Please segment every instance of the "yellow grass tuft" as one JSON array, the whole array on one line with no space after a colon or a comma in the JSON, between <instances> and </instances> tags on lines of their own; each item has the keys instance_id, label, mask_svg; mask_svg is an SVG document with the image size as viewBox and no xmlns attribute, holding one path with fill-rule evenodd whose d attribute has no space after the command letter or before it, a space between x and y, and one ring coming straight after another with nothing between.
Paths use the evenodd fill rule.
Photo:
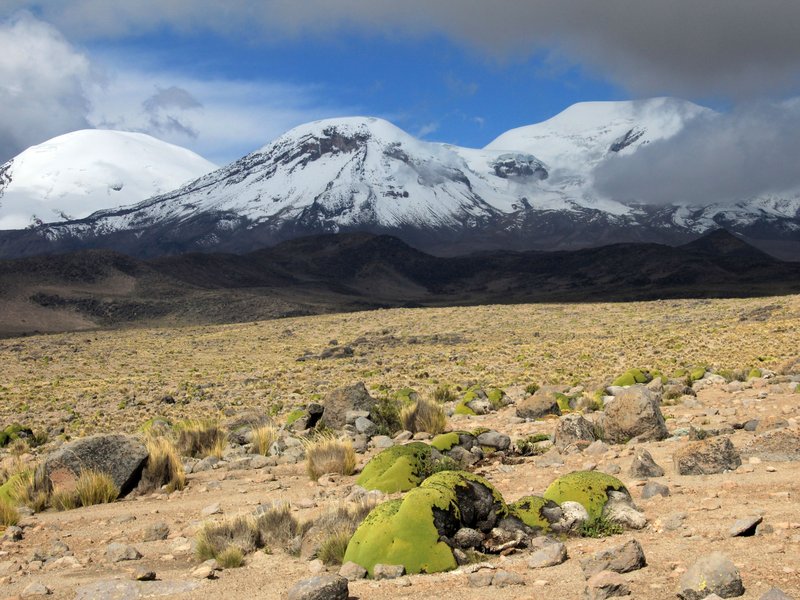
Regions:
<instances>
[{"instance_id":1,"label":"yellow grass tuft","mask_svg":"<svg viewBox=\"0 0 800 600\"><path fill-rule=\"evenodd\" d=\"M221 457L225 447L225 433L216 422L209 420L190 419L176 424L177 436L176 444L181 455L202 458L209 456Z\"/></svg>"},{"instance_id":2,"label":"yellow grass tuft","mask_svg":"<svg viewBox=\"0 0 800 600\"><path fill-rule=\"evenodd\" d=\"M253 449L253 453L265 456L267 455L271 446L279 438L279 430L272 425L263 425L253 429L251 432Z\"/></svg>"},{"instance_id":3,"label":"yellow grass tuft","mask_svg":"<svg viewBox=\"0 0 800 600\"><path fill-rule=\"evenodd\" d=\"M446 416L442 407L438 403L425 399L421 399L412 405L403 409L400 414L400 418L403 428L413 433L426 432L435 435L444 432L447 424Z\"/></svg>"},{"instance_id":4,"label":"yellow grass tuft","mask_svg":"<svg viewBox=\"0 0 800 600\"><path fill-rule=\"evenodd\" d=\"M19 513L16 507L12 504L4 499L0 499L0 526L6 527L16 525L19 521Z\"/></svg>"},{"instance_id":5,"label":"yellow grass tuft","mask_svg":"<svg viewBox=\"0 0 800 600\"><path fill-rule=\"evenodd\" d=\"M184 489L186 480L185 471L175 446L169 439L162 437L156 437L148 436L145 442L148 453L148 460L142 475L140 486L141 491L145 492L159 489L165 485L168 492Z\"/></svg>"},{"instance_id":6,"label":"yellow grass tuft","mask_svg":"<svg viewBox=\"0 0 800 600\"><path fill-rule=\"evenodd\" d=\"M351 475L355 471L356 459L355 452L351 442L341 440L331 435L323 435L305 442L306 460L307 471L310 478L316 480L323 474L332 473L346 475Z\"/></svg>"},{"instance_id":7,"label":"yellow grass tuft","mask_svg":"<svg viewBox=\"0 0 800 600\"><path fill-rule=\"evenodd\" d=\"M120 491L108 473L87 469L81 472L76 485L76 492L82 506L88 506L113 502L119 495Z\"/></svg>"}]
</instances>

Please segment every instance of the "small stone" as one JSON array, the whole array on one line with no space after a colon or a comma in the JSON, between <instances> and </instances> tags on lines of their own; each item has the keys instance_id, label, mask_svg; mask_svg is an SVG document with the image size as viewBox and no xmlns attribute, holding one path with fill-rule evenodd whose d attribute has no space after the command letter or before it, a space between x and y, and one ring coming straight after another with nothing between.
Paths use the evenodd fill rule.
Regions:
<instances>
[{"instance_id":1,"label":"small stone","mask_svg":"<svg viewBox=\"0 0 800 600\"><path fill-rule=\"evenodd\" d=\"M132 574L132 579L136 581L152 581L156 580L156 575L155 571L150 570L142 568L137 568Z\"/></svg>"},{"instance_id":2,"label":"small stone","mask_svg":"<svg viewBox=\"0 0 800 600\"><path fill-rule=\"evenodd\" d=\"M375 580L390 579L396 579L402 577L405 573L405 567L402 565L394 565L376 564L373 569L373 577Z\"/></svg>"},{"instance_id":3,"label":"small stone","mask_svg":"<svg viewBox=\"0 0 800 600\"><path fill-rule=\"evenodd\" d=\"M504 451L510 447L511 441L509 436L495 431L481 433L477 438L478 443L482 446L486 446L497 450Z\"/></svg>"},{"instance_id":4,"label":"small stone","mask_svg":"<svg viewBox=\"0 0 800 600\"><path fill-rule=\"evenodd\" d=\"M44 585L38 582L33 582L24 588L21 594L21 598L27 598L39 596L46 596L52 593L51 589Z\"/></svg>"},{"instance_id":5,"label":"small stone","mask_svg":"<svg viewBox=\"0 0 800 600\"><path fill-rule=\"evenodd\" d=\"M644 499L649 499L658 496L666 497L670 496L670 490L668 486L657 482L650 481L643 486L641 496Z\"/></svg>"},{"instance_id":6,"label":"small stone","mask_svg":"<svg viewBox=\"0 0 800 600\"><path fill-rule=\"evenodd\" d=\"M608 452L609 447L604 441L598 440L593 442L584 450L584 454L594 455L598 456L604 454Z\"/></svg>"},{"instance_id":7,"label":"small stone","mask_svg":"<svg viewBox=\"0 0 800 600\"><path fill-rule=\"evenodd\" d=\"M163 522L158 522L149 526L143 533L143 541L146 542L166 540L170 531L169 526Z\"/></svg>"},{"instance_id":8,"label":"small stone","mask_svg":"<svg viewBox=\"0 0 800 600\"><path fill-rule=\"evenodd\" d=\"M360 565L351 561L349 561L342 565L339 571L339 575L346 578L349 581L354 581L364 579L367 575L367 570Z\"/></svg>"},{"instance_id":9,"label":"small stone","mask_svg":"<svg viewBox=\"0 0 800 600\"><path fill-rule=\"evenodd\" d=\"M115 542L107 545L105 552L105 556L108 561L113 563L141 559L142 555L135 547L120 543Z\"/></svg>"},{"instance_id":10,"label":"small stone","mask_svg":"<svg viewBox=\"0 0 800 600\"><path fill-rule=\"evenodd\" d=\"M462 528L457 531L453 538L453 542L458 548L465 549L475 548L481 545L483 541L483 535L477 530L469 528Z\"/></svg>"},{"instance_id":11,"label":"small stone","mask_svg":"<svg viewBox=\"0 0 800 600\"><path fill-rule=\"evenodd\" d=\"M191 572L191 576L197 579L211 579L215 578L216 574L216 569L212 568L211 566L206 564L202 564Z\"/></svg>"},{"instance_id":12,"label":"small stone","mask_svg":"<svg viewBox=\"0 0 800 600\"><path fill-rule=\"evenodd\" d=\"M347 600L349 595L347 578L336 575L319 575L296 583L289 591L287 596L288 600Z\"/></svg>"},{"instance_id":13,"label":"small stone","mask_svg":"<svg viewBox=\"0 0 800 600\"><path fill-rule=\"evenodd\" d=\"M747 537L755 535L757 527L763 520L763 517L759 516L748 516L737 520L729 530L729 535L732 537Z\"/></svg>"},{"instance_id":14,"label":"small stone","mask_svg":"<svg viewBox=\"0 0 800 600\"><path fill-rule=\"evenodd\" d=\"M213 515L220 514L223 512L219 503L214 503L203 508L201 512L201 517L208 517Z\"/></svg>"},{"instance_id":15,"label":"small stone","mask_svg":"<svg viewBox=\"0 0 800 600\"><path fill-rule=\"evenodd\" d=\"M326 571L326 567L322 560L318 559L313 559L315 560L310 561L308 565L310 572L315 575L318 575Z\"/></svg>"},{"instance_id":16,"label":"small stone","mask_svg":"<svg viewBox=\"0 0 800 600\"><path fill-rule=\"evenodd\" d=\"M664 469L656 464L650 453L645 448L637 448L635 452L634 458L629 471L630 476L636 478L644 479L652 477L660 477L664 475Z\"/></svg>"},{"instance_id":17,"label":"small stone","mask_svg":"<svg viewBox=\"0 0 800 600\"><path fill-rule=\"evenodd\" d=\"M566 533L578 531L585 523L589 521L589 513L579 502L565 501L560 506L562 512L562 516L557 522L552 525L552 529L559 533Z\"/></svg>"},{"instance_id":18,"label":"small stone","mask_svg":"<svg viewBox=\"0 0 800 600\"><path fill-rule=\"evenodd\" d=\"M381 449L389 448L394 446L394 441L387 436L384 436L376 436L371 439L370 443L374 448Z\"/></svg>"},{"instance_id":19,"label":"small stone","mask_svg":"<svg viewBox=\"0 0 800 600\"><path fill-rule=\"evenodd\" d=\"M587 579L602 571L612 571L618 573L625 573L640 569L647 565L643 549L637 540L632 539L624 544L595 553L592 557L581 560L581 567Z\"/></svg>"},{"instance_id":20,"label":"small stone","mask_svg":"<svg viewBox=\"0 0 800 600\"><path fill-rule=\"evenodd\" d=\"M760 597L760 600L794 600L786 594L781 590L777 588L773 587Z\"/></svg>"},{"instance_id":21,"label":"small stone","mask_svg":"<svg viewBox=\"0 0 800 600\"><path fill-rule=\"evenodd\" d=\"M592 576L587 582L587 586L584 597L587 600L605 600L612 597L618 597L630 595L631 591L625 579L617 573L610 571L602 571Z\"/></svg>"},{"instance_id":22,"label":"small stone","mask_svg":"<svg viewBox=\"0 0 800 600\"><path fill-rule=\"evenodd\" d=\"M494 576L494 572L491 570L484 569L468 575L468 582L471 587L487 587L491 586Z\"/></svg>"},{"instance_id":23,"label":"small stone","mask_svg":"<svg viewBox=\"0 0 800 600\"><path fill-rule=\"evenodd\" d=\"M567 560L567 550L565 545L559 541L548 545L532 553L527 563L528 568L535 569L551 567L561 564Z\"/></svg>"},{"instance_id":24,"label":"small stone","mask_svg":"<svg viewBox=\"0 0 800 600\"><path fill-rule=\"evenodd\" d=\"M492 586L501 588L509 586L518 586L525 585L525 581L519 574L503 570L497 570L492 580Z\"/></svg>"},{"instance_id":25,"label":"small stone","mask_svg":"<svg viewBox=\"0 0 800 600\"><path fill-rule=\"evenodd\" d=\"M718 551L697 560L681 578L678 596L684 600L701 600L705 598L711 593L715 593L724 598L738 597L744 594L744 589L739 571L729 559Z\"/></svg>"}]
</instances>

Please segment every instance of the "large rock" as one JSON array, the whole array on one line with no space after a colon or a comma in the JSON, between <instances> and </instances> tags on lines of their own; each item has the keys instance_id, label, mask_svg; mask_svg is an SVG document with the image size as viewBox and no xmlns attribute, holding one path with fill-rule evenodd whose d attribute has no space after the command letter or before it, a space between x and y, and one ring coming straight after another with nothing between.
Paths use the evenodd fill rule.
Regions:
<instances>
[{"instance_id":1,"label":"large rock","mask_svg":"<svg viewBox=\"0 0 800 600\"><path fill-rule=\"evenodd\" d=\"M637 540L632 539L624 544L600 551L585 559L581 560L581 567L587 579L602 571L612 571L618 573L625 573L640 569L647 565L643 549Z\"/></svg>"},{"instance_id":2,"label":"large rock","mask_svg":"<svg viewBox=\"0 0 800 600\"><path fill-rule=\"evenodd\" d=\"M602 423L604 439L614 443L625 443L634 438L641 440L661 440L666 438L668 434L664 419L659 406L659 396L642 385L637 385L622 390L606 406Z\"/></svg>"},{"instance_id":3,"label":"large rock","mask_svg":"<svg viewBox=\"0 0 800 600\"><path fill-rule=\"evenodd\" d=\"M323 420L329 427L337 429L346 425L347 413L351 411L366 411L371 413L376 404L376 400L370 396L363 382L352 385L338 388L328 393L323 402L324 409Z\"/></svg>"},{"instance_id":4,"label":"large rock","mask_svg":"<svg viewBox=\"0 0 800 600\"><path fill-rule=\"evenodd\" d=\"M561 411L559 407L556 394L563 393L565 388L557 386L543 386L532 395L518 402L516 406L516 415L521 418L534 419L538 419L548 415L561 415Z\"/></svg>"},{"instance_id":5,"label":"large rock","mask_svg":"<svg viewBox=\"0 0 800 600\"><path fill-rule=\"evenodd\" d=\"M693 475L716 474L737 469L742 463L741 458L728 437L716 437L688 443L674 452L673 459L676 471L682 475Z\"/></svg>"},{"instance_id":6,"label":"large rock","mask_svg":"<svg viewBox=\"0 0 800 600\"><path fill-rule=\"evenodd\" d=\"M93 436L70 442L48 455L41 467L48 479L56 489L73 490L81 473L85 469L97 470L108 474L120 490L121 495L125 495L137 486L148 456L147 448L139 439L132 436L117 434Z\"/></svg>"},{"instance_id":7,"label":"large rock","mask_svg":"<svg viewBox=\"0 0 800 600\"><path fill-rule=\"evenodd\" d=\"M742 446L742 455L748 458L753 457L772 462L800 461L800 429L796 427L769 430L757 435Z\"/></svg>"},{"instance_id":8,"label":"large rock","mask_svg":"<svg viewBox=\"0 0 800 600\"><path fill-rule=\"evenodd\" d=\"M291 588L288 593L288 600L345 600L349 597L348 584L348 580L342 576L336 575L321 575L300 581Z\"/></svg>"},{"instance_id":9,"label":"large rock","mask_svg":"<svg viewBox=\"0 0 800 600\"><path fill-rule=\"evenodd\" d=\"M556 426L554 438L554 444L560 451L564 451L567 447L574 446L580 449L587 447L596 440L593 424L579 413L573 413L561 417Z\"/></svg>"},{"instance_id":10,"label":"large rock","mask_svg":"<svg viewBox=\"0 0 800 600\"><path fill-rule=\"evenodd\" d=\"M584 595L584 600L605 600L609 598L626 596L630 595L631 592L626 580L620 574L610 571L602 571L589 578Z\"/></svg>"},{"instance_id":11,"label":"large rock","mask_svg":"<svg viewBox=\"0 0 800 600\"><path fill-rule=\"evenodd\" d=\"M678 596L684 600L701 600L712 594L716 594L722 598L729 598L742 596L745 592L739 572L729 559L719 552L715 552L696 561L681 578Z\"/></svg>"}]
</instances>

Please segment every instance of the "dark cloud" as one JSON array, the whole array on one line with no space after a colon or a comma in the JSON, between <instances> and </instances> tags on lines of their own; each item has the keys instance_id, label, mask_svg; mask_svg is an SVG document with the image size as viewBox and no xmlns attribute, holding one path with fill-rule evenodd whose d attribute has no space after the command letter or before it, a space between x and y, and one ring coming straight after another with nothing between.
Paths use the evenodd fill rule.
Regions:
<instances>
[{"instance_id":1,"label":"dark cloud","mask_svg":"<svg viewBox=\"0 0 800 600\"><path fill-rule=\"evenodd\" d=\"M148 118L149 126L146 132L164 134L175 133L195 139L198 137L198 132L188 121L185 111L193 109L202 108L202 104L185 89L175 86L164 89L159 89L156 94L148 98L142 103L142 107Z\"/></svg>"},{"instance_id":2,"label":"dark cloud","mask_svg":"<svg viewBox=\"0 0 800 600\"><path fill-rule=\"evenodd\" d=\"M210 30L229 35L267 40L282 36L327 35L344 29L393 36L444 34L483 53L506 60L540 51L556 63L566 60L581 65L638 93L698 96L724 95L742 97L781 93L800 85L800 36L796 35L800 17L800 3L795 0L496 0L337 0L229 0L223 3L216 0L71 0L5 0L13 6L34 7L66 31L89 38L125 36L168 26L180 31Z\"/></svg>"},{"instance_id":3,"label":"dark cloud","mask_svg":"<svg viewBox=\"0 0 800 600\"><path fill-rule=\"evenodd\" d=\"M650 143L631 155L610 157L595 169L595 182L599 191L614 199L654 204L684 202L694 205L705 205L713 202L730 203L746 200L764 194L785 192L800 188L800 171L797 167L800 154L800 101L778 104L757 104L735 110L728 114L704 114L689 122L686 128L672 138Z\"/></svg>"}]
</instances>

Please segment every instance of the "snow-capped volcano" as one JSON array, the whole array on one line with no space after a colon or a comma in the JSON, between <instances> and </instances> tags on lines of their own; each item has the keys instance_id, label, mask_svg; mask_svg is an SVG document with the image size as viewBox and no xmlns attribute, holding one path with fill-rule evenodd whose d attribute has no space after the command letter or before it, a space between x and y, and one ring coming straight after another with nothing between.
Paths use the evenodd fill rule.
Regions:
<instances>
[{"instance_id":1,"label":"snow-capped volcano","mask_svg":"<svg viewBox=\"0 0 800 600\"><path fill-rule=\"evenodd\" d=\"M0 237L0 256L103 245L142 256L197 250L246 251L302 235L355 231L394 234L423 250L451 254L484 249L565 249L625 241L683 242L721 226L755 238L800 241L800 196L760 198L733 206L651 206L620 202L597 191L593 184L594 168L621 155L636 153L643 145L675 135L709 110L678 99L661 98L643 101L578 104L542 123L510 131L480 150L418 140L386 121L368 116L318 121L297 127L255 152L172 191L125 208L100 211L84 219L49 225L21 235Z\"/></svg>"},{"instance_id":2,"label":"snow-capped volcano","mask_svg":"<svg viewBox=\"0 0 800 600\"><path fill-rule=\"evenodd\" d=\"M214 164L187 149L163 142L145 134L106 130L80 130L60 136L27 149L0 167L0 229L17 229L37 224L83 218L97 211L132 204L173 189L217 168Z\"/></svg>"}]
</instances>

